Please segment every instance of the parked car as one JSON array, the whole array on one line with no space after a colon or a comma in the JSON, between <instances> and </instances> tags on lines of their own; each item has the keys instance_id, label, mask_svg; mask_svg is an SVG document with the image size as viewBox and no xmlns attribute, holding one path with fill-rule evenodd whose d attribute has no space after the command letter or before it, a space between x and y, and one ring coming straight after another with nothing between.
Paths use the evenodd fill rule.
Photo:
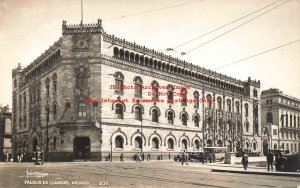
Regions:
<instances>
[{"instance_id":1,"label":"parked car","mask_svg":"<svg viewBox=\"0 0 300 188\"><path fill-rule=\"evenodd\" d=\"M278 156L275 166L277 171L300 171L300 151L299 153L287 155L286 154Z\"/></svg>"},{"instance_id":2,"label":"parked car","mask_svg":"<svg viewBox=\"0 0 300 188\"><path fill-rule=\"evenodd\" d=\"M174 156L174 161L182 161L182 154L179 154L177 155Z\"/></svg>"}]
</instances>

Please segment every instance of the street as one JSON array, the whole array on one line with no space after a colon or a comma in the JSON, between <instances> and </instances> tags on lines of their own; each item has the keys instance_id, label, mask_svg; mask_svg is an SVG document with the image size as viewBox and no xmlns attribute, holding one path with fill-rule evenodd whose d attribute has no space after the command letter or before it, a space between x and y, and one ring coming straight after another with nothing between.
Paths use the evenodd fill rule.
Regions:
<instances>
[{"instance_id":1,"label":"street","mask_svg":"<svg viewBox=\"0 0 300 188\"><path fill-rule=\"evenodd\" d=\"M23 187L99 187L103 186L110 187L195 187L249 187L300 187L300 182L299 177L274 176L268 175L238 174L211 172L212 166L207 164L193 163L192 162L187 165L181 165L181 163L173 161L156 161L136 163L137 162L81 162L59 163L46 163L43 165L33 165L33 163L0 163L0 188Z\"/></svg>"}]
</instances>

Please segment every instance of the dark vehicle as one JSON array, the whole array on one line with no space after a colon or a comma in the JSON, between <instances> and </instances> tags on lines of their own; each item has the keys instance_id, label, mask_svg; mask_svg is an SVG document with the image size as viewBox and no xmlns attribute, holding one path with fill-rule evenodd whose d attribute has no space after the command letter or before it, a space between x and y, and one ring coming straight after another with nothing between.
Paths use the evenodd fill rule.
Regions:
<instances>
[{"instance_id":1,"label":"dark vehicle","mask_svg":"<svg viewBox=\"0 0 300 188\"><path fill-rule=\"evenodd\" d=\"M225 158L225 154L228 150L228 147L205 147L204 150L204 158L206 161L207 162L223 161Z\"/></svg>"},{"instance_id":2,"label":"dark vehicle","mask_svg":"<svg viewBox=\"0 0 300 188\"><path fill-rule=\"evenodd\" d=\"M249 156L260 156L260 152L252 152L251 149L240 149L242 148L238 149L236 153L236 157L240 157L245 153Z\"/></svg>"},{"instance_id":3,"label":"dark vehicle","mask_svg":"<svg viewBox=\"0 0 300 188\"><path fill-rule=\"evenodd\" d=\"M276 165L275 166L277 171L300 171L300 153L295 153L297 154L285 155L285 154L278 157L276 161Z\"/></svg>"},{"instance_id":4,"label":"dark vehicle","mask_svg":"<svg viewBox=\"0 0 300 188\"><path fill-rule=\"evenodd\" d=\"M182 155L180 154L174 156L174 161L182 161Z\"/></svg>"},{"instance_id":5,"label":"dark vehicle","mask_svg":"<svg viewBox=\"0 0 300 188\"><path fill-rule=\"evenodd\" d=\"M180 161L181 163L182 159L182 153L178 153L180 154L174 156L174 161ZM187 152L186 154L187 156L187 160L190 160L191 162L190 153L191 152Z\"/></svg>"}]
</instances>

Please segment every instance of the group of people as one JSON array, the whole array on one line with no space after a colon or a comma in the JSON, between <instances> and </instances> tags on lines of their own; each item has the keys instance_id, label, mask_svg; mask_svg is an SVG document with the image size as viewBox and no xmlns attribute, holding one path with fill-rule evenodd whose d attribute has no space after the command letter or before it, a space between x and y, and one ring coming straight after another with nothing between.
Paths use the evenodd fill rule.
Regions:
<instances>
[{"instance_id":1,"label":"group of people","mask_svg":"<svg viewBox=\"0 0 300 188\"><path fill-rule=\"evenodd\" d=\"M274 158L274 154L270 151L269 151L266 157L267 163L267 167L269 172L270 170L273 171ZM244 170L247 170L248 164L248 156L245 152L244 154L243 152L242 159L241 163L243 164ZM280 156L276 155L275 157L276 159Z\"/></svg>"}]
</instances>

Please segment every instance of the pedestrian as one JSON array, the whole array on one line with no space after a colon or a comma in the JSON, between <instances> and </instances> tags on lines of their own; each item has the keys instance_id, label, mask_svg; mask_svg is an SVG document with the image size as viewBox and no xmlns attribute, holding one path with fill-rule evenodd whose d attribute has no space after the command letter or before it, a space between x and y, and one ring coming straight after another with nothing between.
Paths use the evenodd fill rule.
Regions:
<instances>
[{"instance_id":1,"label":"pedestrian","mask_svg":"<svg viewBox=\"0 0 300 188\"><path fill-rule=\"evenodd\" d=\"M184 149L184 152L182 154L182 166L185 162L186 165L188 165L187 162L187 157Z\"/></svg>"},{"instance_id":2,"label":"pedestrian","mask_svg":"<svg viewBox=\"0 0 300 188\"><path fill-rule=\"evenodd\" d=\"M168 154L169 157L169 161L171 158L171 156L169 152L169 156Z\"/></svg>"},{"instance_id":3,"label":"pedestrian","mask_svg":"<svg viewBox=\"0 0 300 188\"><path fill-rule=\"evenodd\" d=\"M245 171L246 169L247 171L248 163L248 157L246 153L243 153L242 158L241 164L242 163Z\"/></svg>"},{"instance_id":4,"label":"pedestrian","mask_svg":"<svg viewBox=\"0 0 300 188\"><path fill-rule=\"evenodd\" d=\"M6 150L5 155L7 164L9 161L9 154Z\"/></svg>"},{"instance_id":5,"label":"pedestrian","mask_svg":"<svg viewBox=\"0 0 300 188\"><path fill-rule=\"evenodd\" d=\"M136 164L138 161L138 153L136 153L135 156Z\"/></svg>"},{"instance_id":6,"label":"pedestrian","mask_svg":"<svg viewBox=\"0 0 300 188\"><path fill-rule=\"evenodd\" d=\"M123 156L124 158L123 153L121 153L120 158L120 162L122 162L123 161L124 163Z\"/></svg>"},{"instance_id":7,"label":"pedestrian","mask_svg":"<svg viewBox=\"0 0 300 188\"><path fill-rule=\"evenodd\" d=\"M147 161L151 161L150 153L148 153L147 157Z\"/></svg>"},{"instance_id":8,"label":"pedestrian","mask_svg":"<svg viewBox=\"0 0 300 188\"><path fill-rule=\"evenodd\" d=\"M23 153L21 153L20 158L20 162L23 163L24 161L24 157Z\"/></svg>"},{"instance_id":9,"label":"pedestrian","mask_svg":"<svg viewBox=\"0 0 300 188\"><path fill-rule=\"evenodd\" d=\"M163 160L163 156L161 152L160 159Z\"/></svg>"},{"instance_id":10,"label":"pedestrian","mask_svg":"<svg viewBox=\"0 0 300 188\"><path fill-rule=\"evenodd\" d=\"M142 154L140 152L138 155L138 162L141 162L142 158Z\"/></svg>"},{"instance_id":11,"label":"pedestrian","mask_svg":"<svg viewBox=\"0 0 300 188\"><path fill-rule=\"evenodd\" d=\"M107 156L109 162L110 160L111 162L111 155L112 154L108 153L108 158Z\"/></svg>"},{"instance_id":12,"label":"pedestrian","mask_svg":"<svg viewBox=\"0 0 300 188\"><path fill-rule=\"evenodd\" d=\"M272 171L273 171L273 165L274 159L274 155L270 150L267 155L268 170L269 172L270 170L270 166Z\"/></svg>"},{"instance_id":13,"label":"pedestrian","mask_svg":"<svg viewBox=\"0 0 300 188\"><path fill-rule=\"evenodd\" d=\"M144 161L144 153L142 153L141 156L141 160Z\"/></svg>"},{"instance_id":14,"label":"pedestrian","mask_svg":"<svg viewBox=\"0 0 300 188\"><path fill-rule=\"evenodd\" d=\"M44 161L44 154L42 149L40 155L41 161L41 165L43 165Z\"/></svg>"}]
</instances>

